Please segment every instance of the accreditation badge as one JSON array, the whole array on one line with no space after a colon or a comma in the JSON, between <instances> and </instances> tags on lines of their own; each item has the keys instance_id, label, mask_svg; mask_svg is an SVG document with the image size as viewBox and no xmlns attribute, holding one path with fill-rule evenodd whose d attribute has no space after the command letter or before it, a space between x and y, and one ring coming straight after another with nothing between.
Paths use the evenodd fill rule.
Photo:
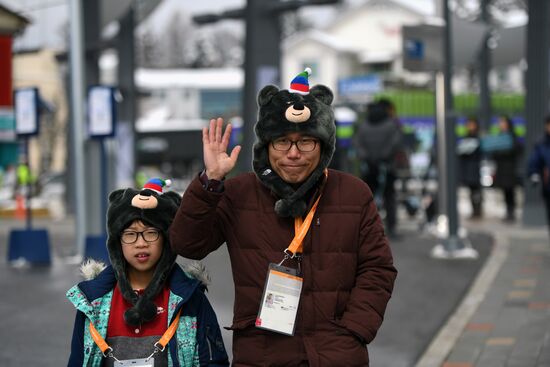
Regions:
<instances>
[{"instance_id":1,"label":"accreditation badge","mask_svg":"<svg viewBox=\"0 0 550 367\"><path fill-rule=\"evenodd\" d=\"M154 367L154 358L150 357L150 358L139 359L125 360L118 360L114 362L114 367L131 367L129 366L136 367Z\"/></svg>"},{"instance_id":2,"label":"accreditation badge","mask_svg":"<svg viewBox=\"0 0 550 367\"><path fill-rule=\"evenodd\" d=\"M265 285L260 307L256 322L256 327L288 335L294 335L296 317L303 283L303 279L299 275L297 270L276 264L270 263L268 271L267 280Z\"/></svg>"}]
</instances>

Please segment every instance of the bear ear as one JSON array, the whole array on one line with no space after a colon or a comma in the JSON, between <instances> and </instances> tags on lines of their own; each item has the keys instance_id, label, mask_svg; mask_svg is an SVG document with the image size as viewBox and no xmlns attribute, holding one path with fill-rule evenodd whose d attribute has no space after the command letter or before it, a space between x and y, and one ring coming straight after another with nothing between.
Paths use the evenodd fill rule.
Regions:
<instances>
[{"instance_id":1,"label":"bear ear","mask_svg":"<svg viewBox=\"0 0 550 367\"><path fill-rule=\"evenodd\" d=\"M109 198L108 197L109 203L111 203L117 201L122 197L125 191L125 189L119 189L110 193Z\"/></svg>"},{"instance_id":2,"label":"bear ear","mask_svg":"<svg viewBox=\"0 0 550 367\"><path fill-rule=\"evenodd\" d=\"M310 94L321 101L322 102L327 105L330 105L332 102L334 97L332 91L327 87L323 85L316 85L310 89Z\"/></svg>"},{"instance_id":3,"label":"bear ear","mask_svg":"<svg viewBox=\"0 0 550 367\"><path fill-rule=\"evenodd\" d=\"M162 197L165 198L169 199L175 203L175 205L179 207L180 204L182 199L180 195L177 192L173 191L168 191L164 193L163 192Z\"/></svg>"},{"instance_id":4,"label":"bear ear","mask_svg":"<svg viewBox=\"0 0 550 367\"><path fill-rule=\"evenodd\" d=\"M265 105L270 102L274 95L279 91L278 87L277 87L273 85L267 85L259 92L258 97L258 104L260 107Z\"/></svg>"}]
</instances>

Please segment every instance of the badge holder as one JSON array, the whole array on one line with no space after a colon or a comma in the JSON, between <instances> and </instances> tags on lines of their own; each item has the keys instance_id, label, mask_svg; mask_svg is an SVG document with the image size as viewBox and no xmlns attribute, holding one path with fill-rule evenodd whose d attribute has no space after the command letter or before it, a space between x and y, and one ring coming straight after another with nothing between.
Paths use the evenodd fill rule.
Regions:
<instances>
[{"instance_id":1,"label":"badge holder","mask_svg":"<svg viewBox=\"0 0 550 367\"><path fill-rule=\"evenodd\" d=\"M150 358L141 359L123 360L115 360L114 363L114 367L154 367L154 358L150 357Z\"/></svg>"},{"instance_id":2,"label":"badge holder","mask_svg":"<svg viewBox=\"0 0 550 367\"><path fill-rule=\"evenodd\" d=\"M303 281L296 269L283 266L280 264L270 263L268 271L260 308L256 321L256 327L291 336L294 335L295 323L300 297Z\"/></svg>"}]
</instances>

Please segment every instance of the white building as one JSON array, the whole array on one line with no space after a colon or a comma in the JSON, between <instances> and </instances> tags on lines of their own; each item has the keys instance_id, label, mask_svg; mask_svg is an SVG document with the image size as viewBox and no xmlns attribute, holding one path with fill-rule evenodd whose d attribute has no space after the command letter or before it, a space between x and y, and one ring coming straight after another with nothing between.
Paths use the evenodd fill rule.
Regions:
<instances>
[{"instance_id":1,"label":"white building","mask_svg":"<svg viewBox=\"0 0 550 367\"><path fill-rule=\"evenodd\" d=\"M241 89L244 83L244 76L241 68L225 68L222 69L136 69L135 78L136 86L142 95L146 95L146 98L140 98L139 109L139 118L136 123L136 129L140 132L153 131L198 130L207 125L210 118L223 117L227 119L241 114Z\"/></svg>"},{"instance_id":2,"label":"white building","mask_svg":"<svg viewBox=\"0 0 550 367\"><path fill-rule=\"evenodd\" d=\"M426 86L433 77L428 73L412 73L403 69L402 56L402 27L408 25L416 25L433 22L433 16L427 8L426 13L393 0L368 0L343 12L330 24L321 30L309 30L298 34L286 40L283 45L282 78L283 86L287 85L293 77L307 66L312 68L313 74L310 78L310 84L322 83L330 86L334 90L337 100L354 99L364 102L366 97L384 88L395 86ZM518 61L511 65L497 62L490 76L491 87L494 91L511 92L523 91L523 77ZM456 70L453 85L454 92L458 93L475 90L477 84L463 67ZM476 40L458 39L462 32L455 32L456 48L469 43L471 48ZM475 63L475 52L470 49L472 67ZM468 23L461 21L464 27L469 27Z\"/></svg>"}]
</instances>

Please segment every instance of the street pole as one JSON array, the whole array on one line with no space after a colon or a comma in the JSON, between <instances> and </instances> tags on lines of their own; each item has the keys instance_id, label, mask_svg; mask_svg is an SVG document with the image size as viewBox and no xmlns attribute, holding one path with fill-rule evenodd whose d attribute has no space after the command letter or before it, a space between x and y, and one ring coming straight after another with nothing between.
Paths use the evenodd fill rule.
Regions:
<instances>
[{"instance_id":1,"label":"street pole","mask_svg":"<svg viewBox=\"0 0 550 367\"><path fill-rule=\"evenodd\" d=\"M453 113L452 92L451 88L453 64L451 25L451 15L448 0L443 0L443 10L445 22L443 45L443 72L436 73L437 123L438 150L439 204L440 214L446 213L446 229L447 235L432 251L432 256L436 258L477 258L477 252L465 244L458 234L459 221L457 209L456 156L455 117Z\"/></svg>"},{"instance_id":2,"label":"street pole","mask_svg":"<svg viewBox=\"0 0 550 367\"><path fill-rule=\"evenodd\" d=\"M32 195L32 183L31 176L32 178L31 169L30 149L29 146L30 144L29 139L30 139L27 135L24 139L24 148L25 152L24 152L28 173L26 185L26 205L27 209L26 222L27 224L26 229L30 231L32 228L32 209L31 205Z\"/></svg>"},{"instance_id":3,"label":"street pole","mask_svg":"<svg viewBox=\"0 0 550 367\"><path fill-rule=\"evenodd\" d=\"M89 139L87 135L84 140L85 161L84 172L85 178L87 219L86 224L86 246L89 246L91 239L103 235L103 223L105 220L105 213L101 211L106 204L107 198L102 196L101 180L102 168L102 162L101 141L94 139ZM88 1L82 3L83 11L86 15L84 21L85 68L86 92L88 87L94 85L98 85L100 81L100 73L98 64L100 52L101 33L100 26L100 1Z\"/></svg>"},{"instance_id":4,"label":"street pole","mask_svg":"<svg viewBox=\"0 0 550 367\"><path fill-rule=\"evenodd\" d=\"M116 168L112 168L111 172L113 179L117 174L117 180L110 180L110 187L114 188L116 182L116 187L125 186L134 187L136 174L136 163L137 155L135 141L137 135L135 127L136 113L136 97L134 76L135 70L135 42L134 38L135 22L135 11L132 5L127 12L120 20L119 32L116 42L116 47L118 55L117 79L119 89L122 95L122 100L119 104L117 110L118 117L117 120L117 133L118 139L125 139L124 145L127 149L119 146L116 150L120 154L112 159L117 161ZM122 156L120 153L120 148L124 149Z\"/></svg>"},{"instance_id":5,"label":"street pole","mask_svg":"<svg viewBox=\"0 0 550 367\"><path fill-rule=\"evenodd\" d=\"M83 0L70 0L70 61L72 117L71 115L72 150L71 153L73 166L71 170L74 176L73 180L75 197L74 201L75 205L76 245L77 255L83 256L85 245L86 215L86 204L84 192L84 172L83 139L85 88L86 82L84 72L84 48L82 4Z\"/></svg>"},{"instance_id":6,"label":"street pole","mask_svg":"<svg viewBox=\"0 0 550 367\"><path fill-rule=\"evenodd\" d=\"M491 52L488 46L488 42L491 36L491 29L489 28L486 32L480 51L480 55L478 73L477 72L480 87L479 110L480 115L479 116L480 126L484 132L490 129L492 113L491 102L491 95L489 83L489 75L491 68ZM488 6L491 0L482 0L481 8L482 6L481 18L485 25L490 25L490 15L488 10Z\"/></svg>"},{"instance_id":7,"label":"street pole","mask_svg":"<svg viewBox=\"0 0 550 367\"><path fill-rule=\"evenodd\" d=\"M550 32L550 5L549 1L532 0L528 1L528 18L526 46L527 63L528 67L526 73L526 98L525 109L526 125L525 152L524 156L526 160L535 145L543 135L544 118L548 113L549 62ZM545 224L545 211L540 198L540 188L527 184L524 190L524 197L523 224L530 226L541 226Z\"/></svg>"}]
</instances>

